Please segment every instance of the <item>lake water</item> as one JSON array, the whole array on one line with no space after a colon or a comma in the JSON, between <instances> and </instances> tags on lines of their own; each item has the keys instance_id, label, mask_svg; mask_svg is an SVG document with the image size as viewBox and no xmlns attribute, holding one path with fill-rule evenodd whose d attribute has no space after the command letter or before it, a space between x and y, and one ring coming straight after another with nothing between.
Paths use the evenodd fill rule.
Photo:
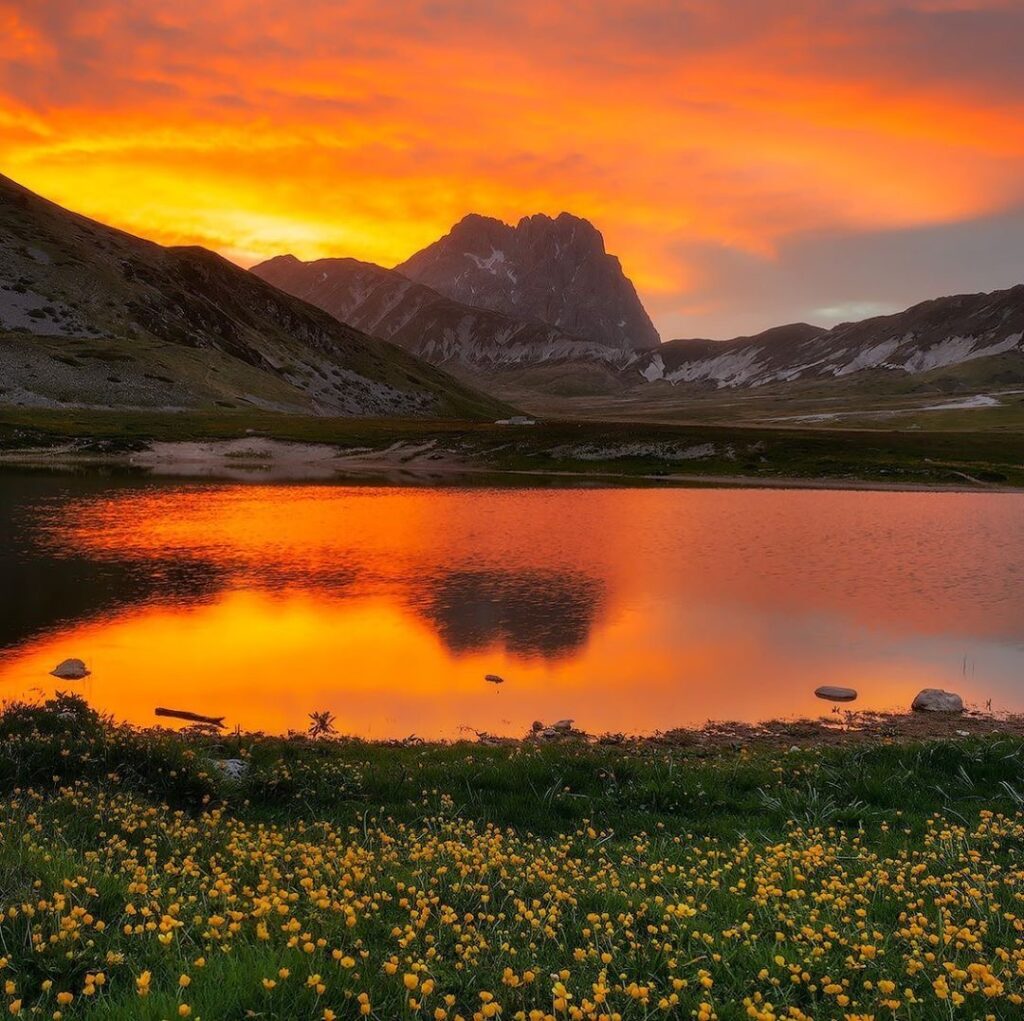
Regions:
<instances>
[{"instance_id":1,"label":"lake water","mask_svg":"<svg viewBox=\"0 0 1024 1021\"><path fill-rule=\"evenodd\" d=\"M152 482L0 473L0 698L35 697L58 689L80 691L96 708L149 725L156 705L226 716L228 725L279 732L306 728L311 710L333 710L339 731L370 737L455 737L476 731L520 735L536 720L571 718L584 730L640 733L715 720L827 714L832 707L812 695L821 683L856 687L859 708L905 708L921 687L946 687L993 709L1024 710L1024 496L999 494L693 489L439 489ZM93 673L85 682L55 682L47 672L72 655L86 660ZM482 680L490 672L507 679L499 688Z\"/></svg>"}]
</instances>

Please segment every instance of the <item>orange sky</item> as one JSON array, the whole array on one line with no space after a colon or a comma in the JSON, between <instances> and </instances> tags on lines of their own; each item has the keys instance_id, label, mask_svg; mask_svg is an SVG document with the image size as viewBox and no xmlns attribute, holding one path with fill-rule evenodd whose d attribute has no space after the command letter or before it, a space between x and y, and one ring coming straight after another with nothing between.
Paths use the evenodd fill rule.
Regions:
<instances>
[{"instance_id":1,"label":"orange sky","mask_svg":"<svg viewBox=\"0 0 1024 1021\"><path fill-rule=\"evenodd\" d=\"M674 0L613 0L595 3L308 0L300 4L250 0L0 0L0 170L63 204L161 242L205 244L246 265L286 250L307 258L337 253L393 265L444 232L468 210L512 220L530 212L568 210L594 220L635 281L664 335L723 335L789 318L838 319L851 309L893 308L946 290L1002 287L1024 276L1024 246L1001 230L1024 210L1024 81L1017 44L1024 35L1024 5L1017 0Z\"/></svg>"}]
</instances>

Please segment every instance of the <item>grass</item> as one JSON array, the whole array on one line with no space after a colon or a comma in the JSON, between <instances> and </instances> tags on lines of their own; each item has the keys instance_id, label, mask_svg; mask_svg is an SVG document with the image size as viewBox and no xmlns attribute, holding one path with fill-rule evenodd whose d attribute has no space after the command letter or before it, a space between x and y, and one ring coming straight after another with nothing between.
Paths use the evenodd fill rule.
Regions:
<instances>
[{"instance_id":1,"label":"grass","mask_svg":"<svg viewBox=\"0 0 1024 1021\"><path fill-rule=\"evenodd\" d=\"M1009 736L811 749L789 755L753 748L711 750L659 745L380 745L351 740L181 734L116 726L73 698L40 706L14 705L0 717L0 948L6 1007L13 1015L102 1019L229 1018L459 1018L756 1018L1018 1018L1024 992L1024 922L1018 917L1024 879L1024 740ZM229 756L249 764L241 781L228 781L214 762Z\"/></svg>"},{"instance_id":2,"label":"grass","mask_svg":"<svg viewBox=\"0 0 1024 1021\"><path fill-rule=\"evenodd\" d=\"M499 385L497 392L519 406L543 417L549 414L593 420L666 421L691 423L803 427L813 426L813 416L839 416L818 423L841 429L1007 432L1024 432L1024 398L1019 381L1019 359L1006 355L1006 374L998 372L1000 357L958 365L952 379L943 369L917 376L870 372L836 382L797 381L755 387L717 390L697 385L646 384L626 392L580 396L546 396ZM978 393L996 398L998 405L982 408L932 410L938 405L955 403Z\"/></svg>"},{"instance_id":3,"label":"grass","mask_svg":"<svg viewBox=\"0 0 1024 1021\"><path fill-rule=\"evenodd\" d=\"M705 477L710 481L738 477L769 482L790 478L923 485L1024 485L1024 434L1017 432L775 427L551 420L532 427L510 429L485 422L345 419L230 411L194 413L118 412L5 408L0 411L0 449L13 450L35 444L52 445L63 441L104 442L106 452L150 440L226 439L255 434L291 441L383 448L395 443L433 440L473 470L526 473L661 479ZM710 455L679 459L678 452L710 446ZM635 452L637 445L649 447L648 452Z\"/></svg>"}]
</instances>

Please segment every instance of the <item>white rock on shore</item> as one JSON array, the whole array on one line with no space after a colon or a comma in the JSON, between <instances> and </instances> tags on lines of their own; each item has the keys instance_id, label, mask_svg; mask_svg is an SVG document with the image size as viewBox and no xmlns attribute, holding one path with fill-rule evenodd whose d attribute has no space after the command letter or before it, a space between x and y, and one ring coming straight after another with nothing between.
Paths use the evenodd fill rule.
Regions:
<instances>
[{"instance_id":1,"label":"white rock on shore","mask_svg":"<svg viewBox=\"0 0 1024 1021\"><path fill-rule=\"evenodd\" d=\"M233 758L228 759L218 759L214 760L214 765L223 775L226 779L238 781L244 778L248 771L249 767L248 763L244 760Z\"/></svg>"},{"instance_id":2,"label":"white rock on shore","mask_svg":"<svg viewBox=\"0 0 1024 1021\"><path fill-rule=\"evenodd\" d=\"M916 695L912 703L911 709L915 711L944 712L958 713L965 711L962 697L958 694L938 689L928 688L921 691Z\"/></svg>"}]
</instances>

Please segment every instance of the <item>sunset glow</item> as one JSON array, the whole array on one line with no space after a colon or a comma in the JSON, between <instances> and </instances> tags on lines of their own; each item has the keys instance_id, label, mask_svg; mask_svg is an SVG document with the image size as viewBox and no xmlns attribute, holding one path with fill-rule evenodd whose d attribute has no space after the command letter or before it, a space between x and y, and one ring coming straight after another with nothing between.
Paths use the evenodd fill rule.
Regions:
<instances>
[{"instance_id":1,"label":"sunset glow","mask_svg":"<svg viewBox=\"0 0 1024 1021\"><path fill-rule=\"evenodd\" d=\"M860 709L899 709L923 687L939 682L1001 705L1014 698L1014 664L999 649L1019 640L1020 622L995 590L979 590L977 570L1011 580L1018 561L1005 565L984 545L987 529L1020 528L1012 499L976 496L971 526L959 515L955 495L937 505L929 494L860 494L748 492L749 519L729 491L692 491L681 503L670 490L594 490L585 513L573 512L574 491L431 490L227 485L143 488L79 502L74 520L40 517L44 546L60 557L81 556L161 579L169 591L162 599L98 605L78 622L11 647L0 669L0 701L68 689L48 672L72 650L85 657L94 673L75 688L97 708L138 724L151 724L156 705L196 709L272 733L305 728L310 710L331 709L344 732L370 737L458 737L478 731L520 736L535 721L575 717L586 730L642 733L714 719L759 719L828 711L812 692L819 684L858 684ZM881 541L902 550L915 567L901 575L868 554ZM921 521L945 553L937 557L914 543ZM482 680L490 672L508 679L499 689ZM946 604L927 595L956 591ZM969 657L978 676L962 674Z\"/></svg>"},{"instance_id":2,"label":"sunset glow","mask_svg":"<svg viewBox=\"0 0 1024 1021\"><path fill-rule=\"evenodd\" d=\"M1009 284L1022 265L993 247L989 264L955 272L940 264L928 282L891 283L892 268L881 259L876 274L852 285L815 268L805 290L786 281L816 238L865 239L864 264L871 265L871 238L931 234L933 250L953 243L945 234L1024 207L1024 88L1017 51L1024 15L1015 0L856 0L848 4L619 0L573 14L568 5L313 1L293 8L256 0L158 0L132 9L104 0L0 3L0 27L6 51L0 67L0 170L61 204L164 243L205 245L245 265L287 250L303 258L345 254L391 266L434 239L470 210L514 221L526 213L568 210L594 221L623 262L666 338L687 333L721 335L787 318L813 318L857 301L895 306L947 290L973 288L975 271L994 287Z\"/></svg>"}]
</instances>

